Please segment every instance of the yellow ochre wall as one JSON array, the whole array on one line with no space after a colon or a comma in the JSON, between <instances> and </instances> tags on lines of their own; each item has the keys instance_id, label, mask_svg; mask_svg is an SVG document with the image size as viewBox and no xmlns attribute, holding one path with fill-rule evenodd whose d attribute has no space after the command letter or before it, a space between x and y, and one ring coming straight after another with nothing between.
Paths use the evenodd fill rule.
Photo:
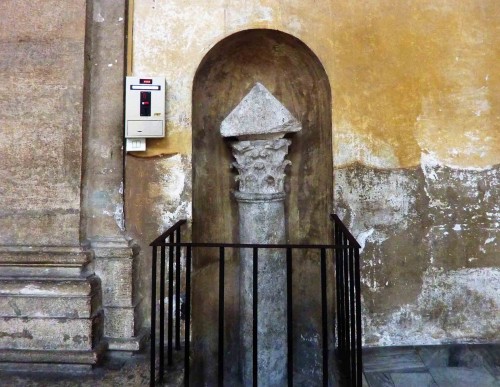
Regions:
<instances>
[{"instance_id":1,"label":"yellow ochre wall","mask_svg":"<svg viewBox=\"0 0 500 387\"><path fill-rule=\"evenodd\" d=\"M334 162L337 166L359 161L371 166L395 168L419 165L422 151L431 153L444 163L461 167L484 167L498 163L500 159L500 73L497 68L500 55L500 3L494 0L414 1L212 1L136 1L134 17L133 73L164 74L169 84L168 135L164 140L149 140L147 156L174 153L189 154L191 146L190 136L191 84L198 64L211 47L226 36L243 29L262 28L277 29L299 38L315 52L323 64L331 82L333 99Z\"/></svg>"}]
</instances>

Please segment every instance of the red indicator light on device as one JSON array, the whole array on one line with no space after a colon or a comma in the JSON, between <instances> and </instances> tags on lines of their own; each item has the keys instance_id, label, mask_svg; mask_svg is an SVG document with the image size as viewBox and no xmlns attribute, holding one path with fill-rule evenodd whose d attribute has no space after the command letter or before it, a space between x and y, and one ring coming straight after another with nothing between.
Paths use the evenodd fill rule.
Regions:
<instances>
[{"instance_id":1,"label":"red indicator light on device","mask_svg":"<svg viewBox=\"0 0 500 387\"><path fill-rule=\"evenodd\" d=\"M140 84L152 84L152 79L140 79Z\"/></svg>"}]
</instances>

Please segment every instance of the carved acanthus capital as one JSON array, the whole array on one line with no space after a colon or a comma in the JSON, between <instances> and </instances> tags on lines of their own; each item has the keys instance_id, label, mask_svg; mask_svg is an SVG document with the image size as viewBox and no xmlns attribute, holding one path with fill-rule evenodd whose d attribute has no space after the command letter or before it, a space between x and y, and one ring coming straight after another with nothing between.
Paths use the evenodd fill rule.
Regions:
<instances>
[{"instance_id":1,"label":"carved acanthus capital","mask_svg":"<svg viewBox=\"0 0 500 387\"><path fill-rule=\"evenodd\" d=\"M231 144L236 161L232 164L238 169L239 175L235 178L239 183L239 191L247 193L261 193L268 194L284 192L285 167L292 162L285 160L291 140L286 139L277 139L273 140L262 140L240 141Z\"/></svg>"}]
</instances>

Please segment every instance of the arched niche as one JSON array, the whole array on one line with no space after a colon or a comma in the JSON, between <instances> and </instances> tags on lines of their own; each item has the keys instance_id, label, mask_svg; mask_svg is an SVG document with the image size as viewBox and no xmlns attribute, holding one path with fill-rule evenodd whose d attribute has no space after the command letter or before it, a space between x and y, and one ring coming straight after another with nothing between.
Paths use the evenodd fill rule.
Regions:
<instances>
[{"instance_id":1,"label":"arched niche","mask_svg":"<svg viewBox=\"0 0 500 387\"><path fill-rule=\"evenodd\" d=\"M327 75L317 56L300 40L288 34L275 30L253 29L235 33L215 45L202 60L195 75L193 91L193 238L197 241L236 241L238 220L237 207L231 193L236 186L234 179L235 171L230 168L232 156L228 146L219 133L220 123L258 81L277 97L302 123L302 131L292 135L292 144L288 157L292 164L287 171L287 202L288 234L290 242L324 242L331 239L330 226L328 216L332 206L332 190L331 93Z\"/></svg>"},{"instance_id":2,"label":"arched niche","mask_svg":"<svg viewBox=\"0 0 500 387\"><path fill-rule=\"evenodd\" d=\"M231 191L236 189L235 172L230 166L233 160L227 141L220 134L220 124L257 82L262 83L302 124L302 131L291 135L292 144L287 157L293 164L287 168L285 188L287 195L285 204L288 241L292 243L323 243L332 241L332 229L329 218L333 197L331 91L327 75L317 56L301 40L277 30L253 29L239 32L229 36L214 46L202 60L194 78L192 123L193 135L193 240L197 242L222 241L238 241L238 207ZM193 283L193 341L195 352L193 375L200 375L204 383L215 378L216 367L208 359L216 359L217 327L217 252L199 252L195 260L195 273ZM294 323L306 325L312 336L319 322L319 290L314 287L319 281L311 283L319 268L316 257L301 257L294 270L295 294L294 313L307 315L306 321ZM226 358L238 359L238 252L228 253L226 267ZM308 347L297 343L298 358L307 357ZM300 302L310 295L318 300ZM237 374L237 370L230 366L229 373ZM314 356L308 361L315 362Z\"/></svg>"}]
</instances>

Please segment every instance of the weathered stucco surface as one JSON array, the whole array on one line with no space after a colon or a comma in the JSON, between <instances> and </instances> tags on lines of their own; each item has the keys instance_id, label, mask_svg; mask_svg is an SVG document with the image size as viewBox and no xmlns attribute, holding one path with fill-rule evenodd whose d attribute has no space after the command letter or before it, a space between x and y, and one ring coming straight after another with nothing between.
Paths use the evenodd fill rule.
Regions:
<instances>
[{"instance_id":1,"label":"weathered stucco surface","mask_svg":"<svg viewBox=\"0 0 500 387\"><path fill-rule=\"evenodd\" d=\"M499 168L469 171L442 166L424 155L421 167L390 170L378 170L358 164L335 171L335 188L336 210L348 223L362 246L365 321L366 343L384 345L433 344L445 341L491 341L498 337L500 324L499 315L498 255L498 200Z\"/></svg>"},{"instance_id":2,"label":"weathered stucco surface","mask_svg":"<svg viewBox=\"0 0 500 387\"><path fill-rule=\"evenodd\" d=\"M82 127L85 25L85 1L76 1L62 8L58 1L37 2L5 0L1 2L0 9L2 16L0 32L0 70L2 77L0 88L0 102L2 109L0 116L0 153L1 157L0 180L0 245L51 245L66 246L79 244L80 214L81 138ZM13 15L24 15L21 24Z\"/></svg>"},{"instance_id":3,"label":"weathered stucco surface","mask_svg":"<svg viewBox=\"0 0 500 387\"><path fill-rule=\"evenodd\" d=\"M91 266L92 254L85 242L81 243L82 142L85 85L86 21L88 1L78 0L63 3L59 1L6 1L0 2L0 79L0 101L2 108L0 117L0 362L8 362L18 369L25 363L51 363L80 364L85 368L95 363L105 347L101 341L103 324L99 280L95 277Z\"/></svg>"},{"instance_id":4,"label":"weathered stucco surface","mask_svg":"<svg viewBox=\"0 0 500 387\"><path fill-rule=\"evenodd\" d=\"M216 43L235 32L253 28L277 29L299 38L315 52L328 74L332 91L334 187L332 207L345 221L363 246L362 272L366 343L372 345L427 344L448 341L491 341L499 336L498 266L499 261L500 75L497 69L500 58L500 4L497 0L437 1L430 0L380 1L265 1L223 0L157 1L135 2L134 16L133 75L165 75L167 79L167 135L165 139L148 141L148 152L126 157L127 227L144 248L140 260L141 289L144 295L149 274L146 244L178 218L191 215L191 121L193 80L199 63Z\"/></svg>"}]
</instances>

